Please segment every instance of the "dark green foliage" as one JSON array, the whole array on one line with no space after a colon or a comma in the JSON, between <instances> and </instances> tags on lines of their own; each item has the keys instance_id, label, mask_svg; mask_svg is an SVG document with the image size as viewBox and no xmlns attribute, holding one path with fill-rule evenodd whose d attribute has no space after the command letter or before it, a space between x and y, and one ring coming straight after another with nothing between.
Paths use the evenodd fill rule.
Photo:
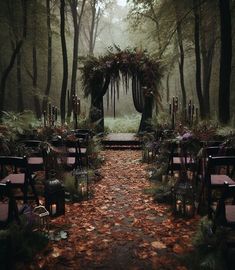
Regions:
<instances>
[{"instance_id":1,"label":"dark green foliage","mask_svg":"<svg viewBox=\"0 0 235 270\"><path fill-rule=\"evenodd\" d=\"M31 227L22 225L11 224L7 230L0 230L0 261L1 269L14 269L14 265L18 262L30 262L38 252L45 248L48 243L46 236L39 232L33 231ZM6 268L10 266L12 268Z\"/></svg>"},{"instance_id":2,"label":"dark green foliage","mask_svg":"<svg viewBox=\"0 0 235 270\"><path fill-rule=\"evenodd\" d=\"M200 223L195 237L193 242L194 246L194 251L185 258L187 263L190 270L227 270L226 263L226 248L225 243L226 235L226 231L221 229L214 234L211 229L212 225L210 221L209 222L207 218L203 218Z\"/></svg>"}]
</instances>

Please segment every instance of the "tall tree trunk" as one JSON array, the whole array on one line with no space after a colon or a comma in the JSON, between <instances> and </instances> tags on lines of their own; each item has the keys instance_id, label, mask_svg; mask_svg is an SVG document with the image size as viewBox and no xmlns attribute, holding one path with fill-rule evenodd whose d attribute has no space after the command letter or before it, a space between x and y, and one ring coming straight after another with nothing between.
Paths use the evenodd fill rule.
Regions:
<instances>
[{"instance_id":1,"label":"tall tree trunk","mask_svg":"<svg viewBox=\"0 0 235 270\"><path fill-rule=\"evenodd\" d=\"M33 94L34 104L36 116L39 119L41 116L42 115L41 110L41 106L39 97L38 84L38 79L37 60L37 49L36 45L37 27L37 0L34 0L33 19L33 45L32 49L33 67L33 71L32 75L33 83Z\"/></svg>"},{"instance_id":2,"label":"tall tree trunk","mask_svg":"<svg viewBox=\"0 0 235 270\"><path fill-rule=\"evenodd\" d=\"M21 1L22 9L22 20L23 28L22 39L16 41L16 44L13 50L8 66L3 70L2 75L0 81L0 123L2 119L2 112L4 109L5 101L6 83L9 75L14 66L17 56L20 52L23 45L24 39L26 39L27 31L27 0L23 0Z\"/></svg>"},{"instance_id":3,"label":"tall tree trunk","mask_svg":"<svg viewBox=\"0 0 235 270\"><path fill-rule=\"evenodd\" d=\"M180 54L179 65L180 80L182 96L182 109L183 115L186 108L186 94L184 78L184 52L182 36L181 26L179 23L177 26L177 33L179 49Z\"/></svg>"},{"instance_id":4,"label":"tall tree trunk","mask_svg":"<svg viewBox=\"0 0 235 270\"><path fill-rule=\"evenodd\" d=\"M61 44L62 48L63 66L63 76L61 90L60 103L61 123L64 124L65 122L65 118L66 110L65 112L66 98L67 89L68 77L68 68L67 49L66 45L65 28L65 0L61 0L60 3L60 20L61 18L60 26Z\"/></svg>"},{"instance_id":5,"label":"tall tree trunk","mask_svg":"<svg viewBox=\"0 0 235 270\"><path fill-rule=\"evenodd\" d=\"M204 99L205 111L205 115L206 117L210 117L210 82L211 78L212 64L214 52L214 44L211 44L209 48L205 49L203 48L204 46L202 41L202 53L203 71L203 87Z\"/></svg>"},{"instance_id":6,"label":"tall tree trunk","mask_svg":"<svg viewBox=\"0 0 235 270\"><path fill-rule=\"evenodd\" d=\"M50 92L51 85L52 67L52 36L51 25L51 21L50 4L51 0L46 0L47 21L47 82L43 100L43 104L42 107L43 111L46 111L49 96Z\"/></svg>"},{"instance_id":7,"label":"tall tree trunk","mask_svg":"<svg viewBox=\"0 0 235 270\"><path fill-rule=\"evenodd\" d=\"M169 85L170 75L170 71L167 75L166 82L166 87L167 93L166 98L166 102L169 103L170 97L170 89Z\"/></svg>"},{"instance_id":8,"label":"tall tree trunk","mask_svg":"<svg viewBox=\"0 0 235 270\"><path fill-rule=\"evenodd\" d=\"M85 6L86 0L83 0L81 9L80 14L78 19L78 13L77 9L78 1L76 0L72 0L70 3L71 11L73 20L74 30L73 49L73 62L72 71L71 82L70 99L68 103L69 104L68 109L68 117L72 116L71 115L72 107L72 100L76 93L77 76L78 60L79 38L80 32L81 21Z\"/></svg>"},{"instance_id":9,"label":"tall tree trunk","mask_svg":"<svg viewBox=\"0 0 235 270\"><path fill-rule=\"evenodd\" d=\"M139 128L138 133L145 131L151 131L152 127L151 121L152 117L153 101L153 96L149 95L151 96L145 96L144 99L144 106L142 114Z\"/></svg>"},{"instance_id":10,"label":"tall tree trunk","mask_svg":"<svg viewBox=\"0 0 235 270\"><path fill-rule=\"evenodd\" d=\"M92 0L91 3L91 10L92 14L91 19L91 24L89 36L89 54L93 55L93 51L94 45L93 46L94 34L95 27L96 11L96 0Z\"/></svg>"},{"instance_id":11,"label":"tall tree trunk","mask_svg":"<svg viewBox=\"0 0 235 270\"><path fill-rule=\"evenodd\" d=\"M232 51L232 44L231 27L230 0L219 0L220 17L221 25L221 44L220 67L220 72L219 95L219 119L221 123L225 124L229 123L230 119L230 85L231 73Z\"/></svg>"},{"instance_id":12,"label":"tall tree trunk","mask_svg":"<svg viewBox=\"0 0 235 270\"><path fill-rule=\"evenodd\" d=\"M215 14L208 14L207 10L211 11L216 9L216 5L213 1L209 1L203 6L205 7L204 11L205 13L201 21L201 25L202 29L201 34L201 46L202 64L203 70L202 68L203 76L203 93L205 109L205 115L208 119L210 116L210 86L212 67L215 45L216 41L215 40L215 34L217 25L216 23ZM202 6L200 8L202 12L203 11ZM206 33L210 33L209 35ZM210 16L209 18L207 17Z\"/></svg>"},{"instance_id":13,"label":"tall tree trunk","mask_svg":"<svg viewBox=\"0 0 235 270\"><path fill-rule=\"evenodd\" d=\"M35 45L34 45L32 50L33 56L33 89L34 93L33 96L34 100L34 104L36 116L38 119L40 118L42 114L41 111L40 101L38 93L38 89L37 80L38 76L37 67L37 49Z\"/></svg>"},{"instance_id":14,"label":"tall tree trunk","mask_svg":"<svg viewBox=\"0 0 235 270\"><path fill-rule=\"evenodd\" d=\"M21 53L18 53L17 58L17 110L18 112L22 112L24 109L23 95L22 88L22 82L21 65Z\"/></svg>"},{"instance_id":15,"label":"tall tree trunk","mask_svg":"<svg viewBox=\"0 0 235 270\"><path fill-rule=\"evenodd\" d=\"M17 43L15 48L11 56L11 58L8 65L2 73L0 85L0 122L2 118L2 111L4 110L5 98L6 83L9 75L13 67L17 56L20 51L23 44L23 40L22 40Z\"/></svg>"},{"instance_id":16,"label":"tall tree trunk","mask_svg":"<svg viewBox=\"0 0 235 270\"><path fill-rule=\"evenodd\" d=\"M200 112L200 116L203 120L205 118L205 114L204 101L202 92L201 79L201 57L200 52L201 54L200 47L200 25L199 8L199 4L198 0L193 0L193 3L194 7L193 7L195 23L194 35L195 47L195 51L196 71L196 88L199 104Z\"/></svg>"}]
</instances>

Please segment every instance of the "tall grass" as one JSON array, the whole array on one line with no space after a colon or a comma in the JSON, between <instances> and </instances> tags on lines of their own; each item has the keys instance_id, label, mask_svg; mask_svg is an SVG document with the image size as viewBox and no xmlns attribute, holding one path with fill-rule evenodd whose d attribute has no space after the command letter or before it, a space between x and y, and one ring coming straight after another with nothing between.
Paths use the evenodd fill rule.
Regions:
<instances>
[{"instance_id":1,"label":"tall grass","mask_svg":"<svg viewBox=\"0 0 235 270\"><path fill-rule=\"evenodd\" d=\"M133 114L128 116L116 117L115 119L112 117L105 117L104 122L105 120L105 131L109 132L113 132L118 133L118 132L127 133L136 133L138 130L140 124L141 116L140 114Z\"/></svg>"}]
</instances>

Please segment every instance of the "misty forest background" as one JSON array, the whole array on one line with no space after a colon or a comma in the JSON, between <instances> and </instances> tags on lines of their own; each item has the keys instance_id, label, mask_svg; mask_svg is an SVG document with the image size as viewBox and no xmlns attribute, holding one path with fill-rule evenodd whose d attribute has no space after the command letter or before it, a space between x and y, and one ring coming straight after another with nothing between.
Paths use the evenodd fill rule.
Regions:
<instances>
[{"instance_id":1,"label":"misty forest background","mask_svg":"<svg viewBox=\"0 0 235 270\"><path fill-rule=\"evenodd\" d=\"M109 47L116 46L122 49L132 47L138 50L147 50L152 57L161 61L163 68L163 75L159 88L162 99L162 106L158 106L158 114L167 113L173 96L179 97L180 106L183 110L191 99L193 104L198 107L201 119L209 119L218 120L223 124L235 125L234 111L235 107L235 57L231 56L235 48L233 41L235 26L234 20L235 10L235 0L134 0L126 2L122 0L9 0L0 2L0 118L4 117L2 111L13 111L17 113L27 110L31 110L35 113L35 117L40 119L49 102L58 107L62 117L62 122L70 120L70 113L67 109L68 100L76 93L81 100L81 118L88 118L90 101L84 98L79 69L82 65L82 57L104 55ZM116 117L124 117L121 131L128 131L128 126L137 124L134 129L138 128L140 116L135 110L132 99L132 92L120 94L120 100L117 104ZM112 109L105 108L106 123L112 131L112 123L107 120L113 114Z\"/></svg>"}]
</instances>

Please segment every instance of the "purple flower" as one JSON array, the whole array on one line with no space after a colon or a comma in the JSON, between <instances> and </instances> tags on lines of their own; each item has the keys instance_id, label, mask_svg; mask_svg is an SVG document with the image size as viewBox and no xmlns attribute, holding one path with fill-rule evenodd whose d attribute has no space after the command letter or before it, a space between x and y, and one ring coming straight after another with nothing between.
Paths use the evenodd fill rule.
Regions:
<instances>
[{"instance_id":1,"label":"purple flower","mask_svg":"<svg viewBox=\"0 0 235 270\"><path fill-rule=\"evenodd\" d=\"M192 138L193 136L194 135L190 132L187 132L183 134L182 137L183 140L188 140Z\"/></svg>"}]
</instances>

